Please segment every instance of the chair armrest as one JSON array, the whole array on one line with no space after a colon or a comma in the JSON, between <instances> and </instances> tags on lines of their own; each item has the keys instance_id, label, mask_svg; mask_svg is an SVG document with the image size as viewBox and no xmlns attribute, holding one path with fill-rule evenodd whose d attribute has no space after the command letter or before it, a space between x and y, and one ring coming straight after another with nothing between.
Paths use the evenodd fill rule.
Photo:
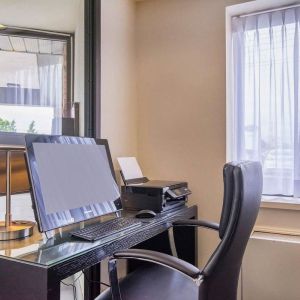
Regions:
<instances>
[{"instance_id":1,"label":"chair armrest","mask_svg":"<svg viewBox=\"0 0 300 300\"><path fill-rule=\"evenodd\" d=\"M198 277L202 273L198 268L191 264L175 257L162 253L154 251L139 249L128 249L130 250L119 251L114 254L114 259L132 259L141 260L162 265L178 271L194 279Z\"/></svg>"},{"instance_id":2,"label":"chair armrest","mask_svg":"<svg viewBox=\"0 0 300 300\"><path fill-rule=\"evenodd\" d=\"M185 220L181 220L175 221L171 224L174 226L186 226L203 227L209 229L215 230L219 230L219 225L218 223L210 222L202 220L199 220L187 219Z\"/></svg>"}]
</instances>

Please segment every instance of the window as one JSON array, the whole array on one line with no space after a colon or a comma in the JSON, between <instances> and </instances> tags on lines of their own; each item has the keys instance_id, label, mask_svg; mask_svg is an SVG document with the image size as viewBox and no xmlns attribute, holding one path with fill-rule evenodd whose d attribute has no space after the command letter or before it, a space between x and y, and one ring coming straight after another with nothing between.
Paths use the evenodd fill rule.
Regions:
<instances>
[{"instance_id":1,"label":"window","mask_svg":"<svg viewBox=\"0 0 300 300\"><path fill-rule=\"evenodd\" d=\"M300 64L300 7L296 7L276 11L232 18L232 70L233 86L232 93L233 97L231 110L233 118L232 123L233 134L232 143L232 158L239 160L258 160L262 162L264 178L263 194L269 195L300 196Z\"/></svg>"},{"instance_id":2,"label":"window","mask_svg":"<svg viewBox=\"0 0 300 300\"><path fill-rule=\"evenodd\" d=\"M71 101L70 88L70 76L68 72L69 59L70 35L48 33L39 31L22 30L18 30L10 28L4 28L0 33L0 131L12 132L48 134L62 134L62 118L66 113L65 111L71 106L67 104Z\"/></svg>"}]
</instances>

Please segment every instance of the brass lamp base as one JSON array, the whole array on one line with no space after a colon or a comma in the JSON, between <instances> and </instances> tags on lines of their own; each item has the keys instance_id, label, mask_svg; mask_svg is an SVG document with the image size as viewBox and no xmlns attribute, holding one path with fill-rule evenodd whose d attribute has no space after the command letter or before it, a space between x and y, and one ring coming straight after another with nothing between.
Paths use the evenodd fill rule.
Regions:
<instances>
[{"instance_id":1,"label":"brass lamp base","mask_svg":"<svg viewBox=\"0 0 300 300\"><path fill-rule=\"evenodd\" d=\"M33 235L33 228L35 224L34 222L28 221L19 220L17 221L12 221L10 226L6 227L4 222L0 222L0 241L4 241L22 238Z\"/></svg>"}]
</instances>

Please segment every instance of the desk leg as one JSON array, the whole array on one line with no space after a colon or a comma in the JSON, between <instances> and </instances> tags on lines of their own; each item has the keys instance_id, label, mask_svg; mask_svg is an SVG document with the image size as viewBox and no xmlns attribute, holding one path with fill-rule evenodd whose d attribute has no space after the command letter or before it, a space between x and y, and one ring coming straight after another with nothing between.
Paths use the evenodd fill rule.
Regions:
<instances>
[{"instance_id":1,"label":"desk leg","mask_svg":"<svg viewBox=\"0 0 300 300\"><path fill-rule=\"evenodd\" d=\"M44 295L37 299L57 300L60 300L60 282L55 282L49 283L48 281L47 289L45 289L45 291Z\"/></svg>"},{"instance_id":2,"label":"desk leg","mask_svg":"<svg viewBox=\"0 0 300 300\"><path fill-rule=\"evenodd\" d=\"M180 258L196 266L198 265L198 261L197 257L198 251L197 227L178 227L180 226L172 228L174 229L174 236L177 253L179 258Z\"/></svg>"},{"instance_id":3,"label":"desk leg","mask_svg":"<svg viewBox=\"0 0 300 300\"><path fill-rule=\"evenodd\" d=\"M0 282L1 286L0 291L0 299L3 300L60 300L60 282L54 281L49 274L47 269L28 264L27 264L6 259L0 259Z\"/></svg>"},{"instance_id":4,"label":"desk leg","mask_svg":"<svg viewBox=\"0 0 300 300\"><path fill-rule=\"evenodd\" d=\"M184 260L196 266L197 266L198 262L197 258L198 254L197 227L174 227L174 236L177 253L179 258ZM146 241L135 246L134 248L151 250L160 252L172 255L169 241L168 232L166 231ZM147 263L135 260L129 260L127 264L127 269L128 273L132 272L137 268ZM192 218L192 219L197 218L197 212Z\"/></svg>"},{"instance_id":5,"label":"desk leg","mask_svg":"<svg viewBox=\"0 0 300 300\"><path fill-rule=\"evenodd\" d=\"M179 258L184 260L192 264L197 266L197 228L193 227L174 227L174 235L177 253ZM167 231L162 233L134 247L134 248L151 250L172 255L170 247L169 239ZM127 264L127 269L128 273L132 272L137 268L147 263L135 260L129 260Z\"/></svg>"},{"instance_id":6,"label":"desk leg","mask_svg":"<svg viewBox=\"0 0 300 300\"><path fill-rule=\"evenodd\" d=\"M100 272L101 264L99 263L95 265L86 269L85 268L84 292L84 300L94 300L100 293Z\"/></svg>"}]
</instances>

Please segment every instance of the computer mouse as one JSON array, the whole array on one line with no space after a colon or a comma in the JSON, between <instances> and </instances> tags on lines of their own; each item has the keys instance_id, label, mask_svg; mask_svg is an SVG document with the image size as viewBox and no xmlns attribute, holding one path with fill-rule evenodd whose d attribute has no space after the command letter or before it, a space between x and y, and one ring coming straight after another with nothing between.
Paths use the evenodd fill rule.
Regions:
<instances>
[{"instance_id":1,"label":"computer mouse","mask_svg":"<svg viewBox=\"0 0 300 300\"><path fill-rule=\"evenodd\" d=\"M153 218L157 215L156 214L154 211L150 210L142 210L138 212L135 216L137 218Z\"/></svg>"}]
</instances>

